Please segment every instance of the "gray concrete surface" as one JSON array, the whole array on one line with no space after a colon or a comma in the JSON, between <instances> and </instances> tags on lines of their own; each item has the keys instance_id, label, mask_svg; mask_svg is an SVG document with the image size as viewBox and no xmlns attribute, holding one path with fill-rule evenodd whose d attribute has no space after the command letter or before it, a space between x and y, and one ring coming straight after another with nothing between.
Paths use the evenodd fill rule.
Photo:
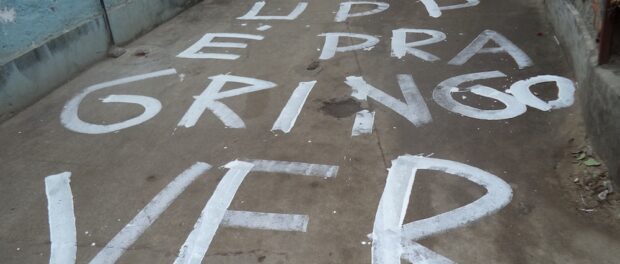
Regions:
<instances>
[{"instance_id":1,"label":"gray concrete surface","mask_svg":"<svg viewBox=\"0 0 620 264\"><path fill-rule=\"evenodd\" d=\"M416 241L425 247L457 263L616 263L619 258L620 234L618 215L600 220L587 213L567 194L560 178L567 176L555 166L568 154L567 145L581 127L579 102L568 108L540 111L531 107L523 114L511 119L491 121L465 117L442 108L432 98L433 89L442 80L465 73L500 70L509 77L475 82L504 90L516 81L547 73L572 78L570 67L546 19L542 1L482 1L479 6L445 11L440 18L431 18L420 2L395 2L383 13L333 22L339 4L332 1L313 1L295 21L246 21L235 19L250 10L252 3L234 0L215 0L202 2L128 45L129 52L118 58L100 62L0 126L0 263L49 263L51 240L45 177L70 171L77 235L77 263L88 263L174 178L199 160L214 166L189 186L120 257L116 263L173 263L206 204L228 170L220 167L233 160L258 159L312 163L340 166L336 177L297 177L281 173L252 172L245 178L228 209L309 216L306 233L219 227L202 263L372 263L371 250L376 246L368 237L379 218L375 217L393 159L406 154L420 154L470 165L497 176L512 188L512 200L500 210L471 223ZM60 120L66 103L90 85L170 68L175 68L178 74L116 86L89 94L79 106L80 119L97 124L112 124L140 115L143 110L134 104L104 103L98 100L114 93L154 97L162 103L161 112L142 124L106 134L87 134L70 131ZM432 170L418 172L403 222L408 223L466 206L486 193L485 188L460 177ZM231 74L275 82L278 87L221 100L243 119L246 129L227 128L208 109L193 128L177 127L180 119L216 74ZM434 121L418 127L376 101L333 104L351 96L351 89L345 82L346 76L362 76L369 84L402 101L396 74L412 74ZM446 64L486 28L503 34L533 59L534 65L520 70L508 54L478 54L461 67ZM264 35L261 41L249 40L247 48L227 50L242 55L238 60L190 59L175 57L206 34L222 32ZM391 30L399 28L435 29L447 34L447 41L419 48L442 58L436 62L425 62L410 55L399 59L390 56ZM374 49L339 53L332 59L318 61L326 32L350 32L381 36ZM299 82L317 81L290 134L269 131ZM373 133L351 138L354 115L362 107L377 111ZM456 99L481 110L502 108L492 100L467 93ZM263 11L274 15L292 10L296 2L271 0ZM555 88L547 85L533 88L544 98L554 99ZM267 31L256 31L262 23L273 26ZM204 53L227 49L205 48Z\"/></svg>"},{"instance_id":2,"label":"gray concrete surface","mask_svg":"<svg viewBox=\"0 0 620 264\"><path fill-rule=\"evenodd\" d=\"M598 47L591 35L587 20L591 17L581 15L585 12L580 12L572 5L565 1L545 1L549 19L568 54L576 73L577 80L581 85L579 96L583 105L583 112L585 123L591 142L609 167L609 173L616 182L620 181L620 136L620 108L617 103L620 98L620 86L618 82L620 70L617 64L598 66Z\"/></svg>"}]
</instances>

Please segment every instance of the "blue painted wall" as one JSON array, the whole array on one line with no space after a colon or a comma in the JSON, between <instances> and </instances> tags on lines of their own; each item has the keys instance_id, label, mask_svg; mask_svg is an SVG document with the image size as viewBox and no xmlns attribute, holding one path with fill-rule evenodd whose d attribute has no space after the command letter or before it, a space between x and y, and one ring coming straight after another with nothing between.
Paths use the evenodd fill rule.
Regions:
<instances>
[{"instance_id":1,"label":"blue painted wall","mask_svg":"<svg viewBox=\"0 0 620 264\"><path fill-rule=\"evenodd\" d=\"M0 0L0 122L9 118L48 93L93 63L105 57L111 41L104 19L100 0ZM110 19L110 27L117 45L123 45L169 19L200 0L104 0Z\"/></svg>"},{"instance_id":2,"label":"blue painted wall","mask_svg":"<svg viewBox=\"0 0 620 264\"><path fill-rule=\"evenodd\" d=\"M69 31L101 14L102 9L98 0L0 0L0 65L1 65L42 44ZM15 20L9 21L2 19L3 16L15 12Z\"/></svg>"}]
</instances>

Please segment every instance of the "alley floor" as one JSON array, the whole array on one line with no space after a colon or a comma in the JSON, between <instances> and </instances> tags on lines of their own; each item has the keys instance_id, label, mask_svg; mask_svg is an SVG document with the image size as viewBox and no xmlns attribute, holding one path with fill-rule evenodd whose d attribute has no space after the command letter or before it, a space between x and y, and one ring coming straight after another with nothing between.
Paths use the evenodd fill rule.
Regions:
<instances>
[{"instance_id":1,"label":"alley floor","mask_svg":"<svg viewBox=\"0 0 620 264\"><path fill-rule=\"evenodd\" d=\"M350 263L396 264L401 263L610 263L620 263L620 227L618 219L596 220L576 203L564 183L566 176L558 168L582 123L572 70L544 16L542 0L337 2L324 0L303 2L284 0L257 2L234 0L205 0L125 46L126 54L99 62L0 126L0 263L30 264L115 263L236 263L295 264Z\"/></svg>"}]
</instances>

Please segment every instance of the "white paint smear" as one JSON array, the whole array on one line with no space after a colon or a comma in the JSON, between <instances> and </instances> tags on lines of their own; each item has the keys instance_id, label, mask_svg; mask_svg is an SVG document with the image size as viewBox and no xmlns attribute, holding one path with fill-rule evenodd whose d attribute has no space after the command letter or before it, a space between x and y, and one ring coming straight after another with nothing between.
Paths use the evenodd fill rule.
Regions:
<instances>
[{"instance_id":1,"label":"white paint smear","mask_svg":"<svg viewBox=\"0 0 620 264\"><path fill-rule=\"evenodd\" d=\"M403 235L405 239L412 240L418 240L439 233L468 224L490 214L494 213L505 206L511 201L512 195L511 187L499 177L477 168L464 164L453 161L415 156L405 156L404 159L416 169L441 171L447 173L464 178L485 188L487 193L474 202L453 210L434 216L403 225Z\"/></svg>"},{"instance_id":2,"label":"white paint smear","mask_svg":"<svg viewBox=\"0 0 620 264\"><path fill-rule=\"evenodd\" d=\"M437 43L446 40L446 35L442 32L434 30L401 28L393 30L392 43L392 57L401 58L408 54L410 54L423 60L431 62L440 60L440 58L428 52L417 49L416 47ZM430 36L430 38L407 43L407 37L408 33L412 33L425 34Z\"/></svg>"},{"instance_id":3,"label":"white paint smear","mask_svg":"<svg viewBox=\"0 0 620 264\"><path fill-rule=\"evenodd\" d=\"M245 124L239 116L227 106L217 100L272 88L277 85L271 82L247 77L228 75L219 75L210 77L212 81L200 95L194 97L195 101L178 123L178 126L182 126L188 128L194 126L207 108L210 110L228 127L235 128L245 128ZM225 84L231 82L236 83L248 84L248 86L224 91L221 91Z\"/></svg>"},{"instance_id":4,"label":"white paint smear","mask_svg":"<svg viewBox=\"0 0 620 264\"><path fill-rule=\"evenodd\" d=\"M224 166L229 169L217 186L212 196L208 201L194 227L180 250L174 264L200 264L202 261L217 230L220 225L268 230L295 231L305 232L309 218L305 215L279 214L241 211L232 211L228 209L236 193L246 176L252 171L256 171L293 174L309 176L336 177L338 167L334 166L293 162L272 161L262 160L240 161L236 160Z\"/></svg>"},{"instance_id":5,"label":"white paint smear","mask_svg":"<svg viewBox=\"0 0 620 264\"><path fill-rule=\"evenodd\" d=\"M308 4L307 2L300 2L295 8L292 12L285 16L260 16L258 15L267 2L264 1L260 1L255 3L251 9L246 14L236 19L249 20L295 20L306 8Z\"/></svg>"},{"instance_id":6,"label":"white paint smear","mask_svg":"<svg viewBox=\"0 0 620 264\"><path fill-rule=\"evenodd\" d=\"M149 120L159 113L161 109L161 103L157 100L151 97L135 95L110 95L101 101L105 103L128 103L140 105L144 108L144 112L138 116L121 122L107 125L101 125L84 122L79 118L78 111L80 104L85 97L94 92L102 89L152 78L177 74L175 69L164 70L143 74L133 76L96 84L88 87L67 102L61 114L61 123L68 129L76 132L88 134L101 134L113 132L138 125Z\"/></svg>"},{"instance_id":7,"label":"white paint smear","mask_svg":"<svg viewBox=\"0 0 620 264\"><path fill-rule=\"evenodd\" d=\"M45 187L48 204L48 214L51 248L49 264L70 264L76 262L77 247L76 228L74 212L73 197L70 185L71 172L65 172L58 174L45 177Z\"/></svg>"},{"instance_id":8,"label":"white paint smear","mask_svg":"<svg viewBox=\"0 0 620 264\"><path fill-rule=\"evenodd\" d=\"M282 231L301 232L306 232L309 219L307 215L282 214L272 213L266 213L228 210L225 215L221 223L223 226L232 227L266 230Z\"/></svg>"},{"instance_id":9,"label":"white paint smear","mask_svg":"<svg viewBox=\"0 0 620 264\"><path fill-rule=\"evenodd\" d=\"M325 42L319 59L326 60L334 57L337 52L344 52L356 50L364 50L369 49L373 47L379 42L378 38L370 35L342 32L334 32L330 33L324 33L317 36L325 36ZM356 38L365 40L364 42L347 46L341 47L338 46L340 37Z\"/></svg>"},{"instance_id":10,"label":"white paint smear","mask_svg":"<svg viewBox=\"0 0 620 264\"><path fill-rule=\"evenodd\" d=\"M271 130L274 131L279 130L285 133L289 133L295 124L296 121L309 94L313 88L317 81L311 81L309 82L301 82L295 90L282 110L279 116L275 122Z\"/></svg>"},{"instance_id":11,"label":"white paint smear","mask_svg":"<svg viewBox=\"0 0 620 264\"><path fill-rule=\"evenodd\" d=\"M316 164L296 162L279 161L269 160L247 160L254 165L252 171L262 172L281 173L300 175L305 176L332 177L336 177L339 167L331 165Z\"/></svg>"},{"instance_id":12,"label":"white paint smear","mask_svg":"<svg viewBox=\"0 0 620 264\"><path fill-rule=\"evenodd\" d=\"M366 101L368 97L373 99L394 111L405 118L416 126L420 126L432 121L431 115L425 102L411 75L399 74L397 78L406 103L403 102L368 84L362 77L352 76L347 77L345 83L353 89L352 94L353 97L359 100Z\"/></svg>"},{"instance_id":13,"label":"white paint smear","mask_svg":"<svg viewBox=\"0 0 620 264\"><path fill-rule=\"evenodd\" d=\"M114 264L122 255L158 218L184 190L200 176L210 169L210 165L206 163L198 162L180 174L154 197L110 242L91 260L90 264Z\"/></svg>"},{"instance_id":14,"label":"white paint smear","mask_svg":"<svg viewBox=\"0 0 620 264\"><path fill-rule=\"evenodd\" d=\"M529 56L508 39L499 33L491 30L484 30L481 34L474 39L471 43L452 59L447 63L451 65L463 65L476 54L483 54L487 53L489 54L508 53L515 61L520 69L522 69L533 65L533 62ZM496 43L499 47L484 48L485 45L491 40Z\"/></svg>"},{"instance_id":15,"label":"white paint smear","mask_svg":"<svg viewBox=\"0 0 620 264\"><path fill-rule=\"evenodd\" d=\"M199 264L201 263L218 228L224 217L231 202L236 192L246 176L251 170L254 165L251 163L239 161L233 161L224 166L230 170L224 176L217 186L213 194L202 211L193 229L179 251L179 256L175 259L174 264Z\"/></svg>"},{"instance_id":16,"label":"white paint smear","mask_svg":"<svg viewBox=\"0 0 620 264\"><path fill-rule=\"evenodd\" d=\"M338 166L293 162L261 160L254 160L249 162L239 161L233 161L224 166L229 169L216 188L182 247L174 263L195 264L201 263L220 224L226 226L268 230L306 232L309 219L307 215L269 213L227 210L244 178L252 171L295 174L304 176L335 177L338 171ZM209 164L198 162L179 175L162 190L91 260L89 264L114 264L122 255L158 218L185 189L201 175L211 168ZM68 264L75 263L77 249L74 210L70 184L70 173L66 172L61 174L49 176L45 178L50 226L51 254L50 259L50 264Z\"/></svg>"},{"instance_id":17,"label":"white paint smear","mask_svg":"<svg viewBox=\"0 0 620 264\"><path fill-rule=\"evenodd\" d=\"M507 91L517 98L516 99L522 103L543 111L549 111L553 109L558 109L571 106L574 102L574 98L575 86L571 80L563 77L551 75L541 75L514 83ZM544 101L532 93L531 88L534 85L547 82L554 82L558 89L557 99L547 102Z\"/></svg>"},{"instance_id":18,"label":"white paint smear","mask_svg":"<svg viewBox=\"0 0 620 264\"><path fill-rule=\"evenodd\" d=\"M417 243L413 242L409 242L403 249L403 254L401 258L413 264L454 264L456 263L447 258Z\"/></svg>"},{"instance_id":19,"label":"white paint smear","mask_svg":"<svg viewBox=\"0 0 620 264\"><path fill-rule=\"evenodd\" d=\"M372 234L373 243L372 252L372 264L399 264L404 259L421 263L453 263L448 260L414 242L425 237L465 225L493 213L507 205L512 197L512 191L509 185L498 177L475 167L452 161L419 156L403 155L394 160L388 174L385 187L379 203ZM434 216L403 225L405 215L417 170L433 170L447 173L464 178L485 188L488 192L477 200L462 207Z\"/></svg>"},{"instance_id":20,"label":"white paint smear","mask_svg":"<svg viewBox=\"0 0 620 264\"><path fill-rule=\"evenodd\" d=\"M350 2L345 2L341 3L338 11L335 17L335 22L343 22L347 20L347 18L365 16L379 13L384 11L389 8L389 4L384 2L357 1L353 2L349 1ZM373 5L377 6L374 9L362 12L354 13L351 14L350 12L352 5Z\"/></svg>"},{"instance_id":21,"label":"white paint smear","mask_svg":"<svg viewBox=\"0 0 620 264\"><path fill-rule=\"evenodd\" d=\"M365 134L372 134L373 127L375 115L375 111L371 112L367 110L364 110L357 112L352 130L352 137L359 136Z\"/></svg>"},{"instance_id":22,"label":"white paint smear","mask_svg":"<svg viewBox=\"0 0 620 264\"><path fill-rule=\"evenodd\" d=\"M260 31L264 31L268 30L272 28L272 26L268 25L263 25L256 28L258 29L256 30Z\"/></svg>"},{"instance_id":23,"label":"white paint smear","mask_svg":"<svg viewBox=\"0 0 620 264\"><path fill-rule=\"evenodd\" d=\"M401 244L401 230L413 185L415 176L415 169L405 165L405 161L399 158L393 161L387 177L386 184L383 191L376 214L373 226L372 241L372 264L401 264L400 260L403 253L403 248Z\"/></svg>"},{"instance_id":24,"label":"white paint smear","mask_svg":"<svg viewBox=\"0 0 620 264\"><path fill-rule=\"evenodd\" d=\"M259 35L232 33L207 33L198 41L176 56L180 58L201 59L211 59L234 60L238 59L241 56L237 54L221 53L209 53L201 52L202 49L207 47L228 48L237 48L242 49L247 47L247 43L231 42L213 42L214 38L218 37L221 38L232 38L256 40L261 40L265 37Z\"/></svg>"},{"instance_id":25,"label":"white paint smear","mask_svg":"<svg viewBox=\"0 0 620 264\"><path fill-rule=\"evenodd\" d=\"M478 80L506 77L504 73L497 71L490 71L488 72L483 72L461 75L450 78L440 83L433 91L433 98L438 104L447 110L456 113L472 118L484 120L502 120L516 117L526 112L527 108L515 98L510 95L489 87L481 85L475 85L468 88L464 88L464 91L468 91L481 96L491 98L499 101L506 106L504 109L496 110L490 110L480 109L465 105L455 100L451 95L462 90L457 87L463 83Z\"/></svg>"},{"instance_id":26,"label":"white paint smear","mask_svg":"<svg viewBox=\"0 0 620 264\"><path fill-rule=\"evenodd\" d=\"M0 9L0 23L11 23L15 21L16 17L16 12L14 8L9 9L5 7L6 8Z\"/></svg>"},{"instance_id":27,"label":"white paint smear","mask_svg":"<svg viewBox=\"0 0 620 264\"><path fill-rule=\"evenodd\" d=\"M427 10L430 16L436 18L440 17L442 14L441 10L450 10L463 8L472 7L477 5L481 2L478 0L466 0L466 2L465 3L446 6L438 6L436 0L420 0Z\"/></svg>"}]
</instances>

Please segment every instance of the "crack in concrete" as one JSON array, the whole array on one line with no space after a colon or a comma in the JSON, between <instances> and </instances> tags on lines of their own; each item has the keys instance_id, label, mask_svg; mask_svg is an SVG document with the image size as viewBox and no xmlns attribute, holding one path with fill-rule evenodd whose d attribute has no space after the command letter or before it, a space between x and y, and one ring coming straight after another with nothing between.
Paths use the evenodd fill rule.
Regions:
<instances>
[{"instance_id":1,"label":"crack in concrete","mask_svg":"<svg viewBox=\"0 0 620 264\"><path fill-rule=\"evenodd\" d=\"M375 134L375 136L377 140L377 145L379 149L385 169L388 169L389 167L385 156L385 152L381 143L381 140L378 129L374 128L373 130ZM359 60L358 53L358 51L354 50L353 52L357 67L359 76L364 76L363 69ZM345 21L346 26L348 33L353 33L350 27L349 21ZM368 105L367 109L373 109L372 103L370 101L366 101ZM351 40L349 44L352 44Z\"/></svg>"}]
</instances>

